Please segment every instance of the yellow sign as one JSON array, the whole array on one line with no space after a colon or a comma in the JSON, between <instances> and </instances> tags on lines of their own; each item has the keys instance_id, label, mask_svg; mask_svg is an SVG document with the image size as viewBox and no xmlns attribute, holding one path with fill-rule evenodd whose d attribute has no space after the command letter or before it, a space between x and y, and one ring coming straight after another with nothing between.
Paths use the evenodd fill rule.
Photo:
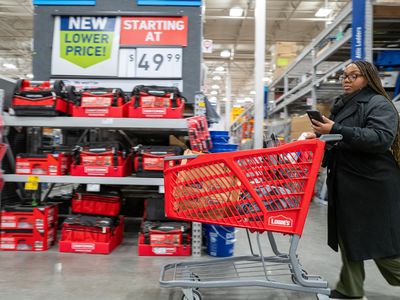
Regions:
<instances>
[{"instance_id":1,"label":"yellow sign","mask_svg":"<svg viewBox=\"0 0 400 300\"><path fill-rule=\"evenodd\" d=\"M231 123L236 120L239 115L240 115L244 112L244 108L242 107L233 107L231 110Z\"/></svg>"},{"instance_id":2,"label":"yellow sign","mask_svg":"<svg viewBox=\"0 0 400 300\"><path fill-rule=\"evenodd\" d=\"M28 176L28 180L25 184L25 190L38 190L39 183L40 179L38 176Z\"/></svg>"}]
</instances>

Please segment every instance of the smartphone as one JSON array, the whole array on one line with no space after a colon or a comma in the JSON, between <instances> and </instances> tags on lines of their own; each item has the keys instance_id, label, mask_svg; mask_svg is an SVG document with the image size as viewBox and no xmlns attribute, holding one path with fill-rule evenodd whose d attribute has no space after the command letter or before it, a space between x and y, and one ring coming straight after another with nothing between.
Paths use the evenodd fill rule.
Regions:
<instances>
[{"instance_id":1,"label":"smartphone","mask_svg":"<svg viewBox=\"0 0 400 300\"><path fill-rule=\"evenodd\" d=\"M322 123L325 123L322 117L322 114L317 110L307 110L307 113L311 121L314 120L316 120Z\"/></svg>"}]
</instances>

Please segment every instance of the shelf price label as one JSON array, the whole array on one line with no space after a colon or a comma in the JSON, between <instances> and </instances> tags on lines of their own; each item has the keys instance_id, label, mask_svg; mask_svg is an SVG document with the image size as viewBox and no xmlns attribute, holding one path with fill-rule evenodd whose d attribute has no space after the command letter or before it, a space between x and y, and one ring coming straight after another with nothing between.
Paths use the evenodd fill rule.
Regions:
<instances>
[{"instance_id":1,"label":"shelf price label","mask_svg":"<svg viewBox=\"0 0 400 300\"><path fill-rule=\"evenodd\" d=\"M38 176L28 176L28 179L24 186L25 190L38 190L39 183L40 179Z\"/></svg>"},{"instance_id":2,"label":"shelf price label","mask_svg":"<svg viewBox=\"0 0 400 300\"><path fill-rule=\"evenodd\" d=\"M182 48L136 48L136 77L149 78L182 78Z\"/></svg>"}]
</instances>

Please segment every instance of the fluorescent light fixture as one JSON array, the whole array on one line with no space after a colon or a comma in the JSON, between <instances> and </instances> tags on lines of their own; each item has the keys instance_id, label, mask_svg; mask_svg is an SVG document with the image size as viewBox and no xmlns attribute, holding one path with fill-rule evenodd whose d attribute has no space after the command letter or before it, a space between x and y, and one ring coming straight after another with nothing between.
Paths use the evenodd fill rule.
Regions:
<instances>
[{"instance_id":1,"label":"fluorescent light fixture","mask_svg":"<svg viewBox=\"0 0 400 300\"><path fill-rule=\"evenodd\" d=\"M244 100L247 102L254 102L254 100L252 98L248 97L247 96Z\"/></svg>"},{"instance_id":2,"label":"fluorescent light fixture","mask_svg":"<svg viewBox=\"0 0 400 300\"><path fill-rule=\"evenodd\" d=\"M219 85L212 85L211 88L214 89L219 89L220 88Z\"/></svg>"},{"instance_id":3,"label":"fluorescent light fixture","mask_svg":"<svg viewBox=\"0 0 400 300\"><path fill-rule=\"evenodd\" d=\"M256 91L252 90L254 91L250 91L251 96L252 95L255 95L256 93Z\"/></svg>"},{"instance_id":4,"label":"fluorescent light fixture","mask_svg":"<svg viewBox=\"0 0 400 300\"><path fill-rule=\"evenodd\" d=\"M230 9L229 14L232 17L242 17L243 13L244 10L240 7L236 6Z\"/></svg>"},{"instance_id":5,"label":"fluorescent light fixture","mask_svg":"<svg viewBox=\"0 0 400 300\"><path fill-rule=\"evenodd\" d=\"M322 7L316 12L315 17L320 17L322 18L327 17L331 14L332 10L331 8L323 7Z\"/></svg>"},{"instance_id":6,"label":"fluorescent light fixture","mask_svg":"<svg viewBox=\"0 0 400 300\"><path fill-rule=\"evenodd\" d=\"M212 78L214 81L218 81L221 80L221 76L217 75Z\"/></svg>"},{"instance_id":7,"label":"fluorescent light fixture","mask_svg":"<svg viewBox=\"0 0 400 300\"><path fill-rule=\"evenodd\" d=\"M9 63L4 63L3 66L4 67L8 69L17 69L16 65Z\"/></svg>"},{"instance_id":8,"label":"fluorescent light fixture","mask_svg":"<svg viewBox=\"0 0 400 300\"><path fill-rule=\"evenodd\" d=\"M29 73L27 75L26 73L26 77L29 79L32 79L34 77L33 74Z\"/></svg>"},{"instance_id":9,"label":"fluorescent light fixture","mask_svg":"<svg viewBox=\"0 0 400 300\"><path fill-rule=\"evenodd\" d=\"M216 68L215 71L222 72L225 70L223 66L220 66Z\"/></svg>"},{"instance_id":10,"label":"fluorescent light fixture","mask_svg":"<svg viewBox=\"0 0 400 300\"><path fill-rule=\"evenodd\" d=\"M209 93L212 95L218 95L218 92L214 90Z\"/></svg>"},{"instance_id":11,"label":"fluorescent light fixture","mask_svg":"<svg viewBox=\"0 0 400 300\"><path fill-rule=\"evenodd\" d=\"M228 50L224 50L220 52L220 56L224 58L229 58L231 56L231 52Z\"/></svg>"}]
</instances>

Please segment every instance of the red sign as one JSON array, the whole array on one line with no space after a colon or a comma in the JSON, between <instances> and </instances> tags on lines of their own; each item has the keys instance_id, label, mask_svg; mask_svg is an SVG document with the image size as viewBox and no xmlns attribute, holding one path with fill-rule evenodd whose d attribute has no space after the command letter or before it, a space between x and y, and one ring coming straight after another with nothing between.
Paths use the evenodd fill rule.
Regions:
<instances>
[{"instance_id":1,"label":"red sign","mask_svg":"<svg viewBox=\"0 0 400 300\"><path fill-rule=\"evenodd\" d=\"M168 45L187 46L188 17L185 16L181 17L121 17L121 28L120 45Z\"/></svg>"}]
</instances>

